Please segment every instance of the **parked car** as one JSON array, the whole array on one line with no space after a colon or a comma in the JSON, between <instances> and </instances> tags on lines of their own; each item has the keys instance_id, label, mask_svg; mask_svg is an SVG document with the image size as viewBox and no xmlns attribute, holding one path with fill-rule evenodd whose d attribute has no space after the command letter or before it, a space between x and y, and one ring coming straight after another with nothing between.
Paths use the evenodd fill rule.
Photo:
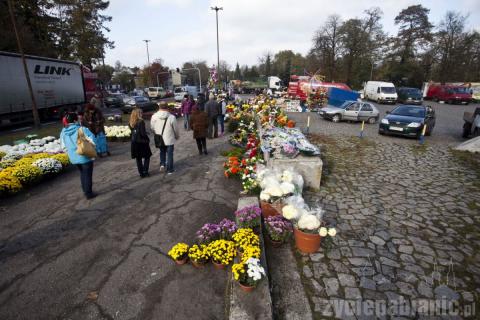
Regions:
<instances>
[{"instance_id":1,"label":"parked car","mask_svg":"<svg viewBox=\"0 0 480 320\"><path fill-rule=\"evenodd\" d=\"M430 85L427 90L425 98L430 99L436 101L443 101L449 104L462 103L468 104L471 102L472 98L471 90L465 86L451 85Z\"/></svg>"},{"instance_id":2,"label":"parked car","mask_svg":"<svg viewBox=\"0 0 480 320\"><path fill-rule=\"evenodd\" d=\"M405 104L410 104L421 105L423 101L422 92L420 89L414 88L405 87L401 87L397 89L398 101L399 102Z\"/></svg>"},{"instance_id":3,"label":"parked car","mask_svg":"<svg viewBox=\"0 0 480 320\"><path fill-rule=\"evenodd\" d=\"M392 82L372 81L368 81L365 86L364 93L365 99L375 101L378 103L391 103L395 104L398 98L395 87Z\"/></svg>"},{"instance_id":4,"label":"parked car","mask_svg":"<svg viewBox=\"0 0 480 320\"><path fill-rule=\"evenodd\" d=\"M320 109L319 114L322 118L331 120L334 122L338 122L342 120L359 121L365 121L371 124L375 123L379 117L379 112L377 108L372 104L367 102L361 102L350 100L352 101L345 101L342 105L338 107L332 106L328 106Z\"/></svg>"},{"instance_id":5,"label":"parked car","mask_svg":"<svg viewBox=\"0 0 480 320\"><path fill-rule=\"evenodd\" d=\"M464 112L463 120L464 118L463 132L462 136L463 138L467 138L471 136L475 137L480 135L480 108L476 108L474 112L470 112L468 111Z\"/></svg>"},{"instance_id":6,"label":"parked car","mask_svg":"<svg viewBox=\"0 0 480 320\"><path fill-rule=\"evenodd\" d=\"M166 91L164 88L160 87L149 87L148 90L148 97L152 99L156 99L163 98L166 96Z\"/></svg>"},{"instance_id":7,"label":"parked car","mask_svg":"<svg viewBox=\"0 0 480 320\"><path fill-rule=\"evenodd\" d=\"M435 125L435 111L429 106L400 105L391 111L387 111L387 115L381 120L379 127L379 134L388 134L401 135L413 137L419 137L423 129L423 126L426 125L426 130L425 135L431 135Z\"/></svg>"},{"instance_id":8,"label":"parked car","mask_svg":"<svg viewBox=\"0 0 480 320\"><path fill-rule=\"evenodd\" d=\"M106 97L104 102L107 107L122 107L124 103L123 99L127 96L126 95L119 93L112 93Z\"/></svg>"},{"instance_id":9,"label":"parked car","mask_svg":"<svg viewBox=\"0 0 480 320\"><path fill-rule=\"evenodd\" d=\"M157 103L150 101L147 97L141 96L134 96L129 98L122 108L123 113L130 113L133 109L133 108L137 107L141 108L144 112L147 111L155 111L157 107Z\"/></svg>"}]
</instances>

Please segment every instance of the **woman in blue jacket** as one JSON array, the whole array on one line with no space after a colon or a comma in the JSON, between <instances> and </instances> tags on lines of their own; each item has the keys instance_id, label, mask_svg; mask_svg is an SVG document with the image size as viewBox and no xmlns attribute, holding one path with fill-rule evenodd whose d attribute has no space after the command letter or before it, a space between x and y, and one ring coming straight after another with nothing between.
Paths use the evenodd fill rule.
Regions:
<instances>
[{"instance_id":1,"label":"woman in blue jacket","mask_svg":"<svg viewBox=\"0 0 480 320\"><path fill-rule=\"evenodd\" d=\"M85 137L94 144L95 138L94 134L89 129L78 124L78 117L76 113L68 113L65 118L66 118L67 127L63 128L60 136L60 140L63 147L67 152L69 159L72 164L76 165L80 172L82 189L87 199L91 199L97 196L92 190L93 161L94 159L76 153L77 147L77 141L78 131L81 127L85 136Z\"/></svg>"}]
</instances>

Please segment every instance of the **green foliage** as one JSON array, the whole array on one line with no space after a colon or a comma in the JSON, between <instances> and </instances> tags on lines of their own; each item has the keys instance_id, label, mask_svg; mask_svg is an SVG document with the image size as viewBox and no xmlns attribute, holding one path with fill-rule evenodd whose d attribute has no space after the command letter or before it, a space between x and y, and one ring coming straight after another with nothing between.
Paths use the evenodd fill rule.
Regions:
<instances>
[{"instance_id":1,"label":"green foliage","mask_svg":"<svg viewBox=\"0 0 480 320\"><path fill-rule=\"evenodd\" d=\"M228 126L227 128L228 132L230 132L232 133L236 131L239 126L239 121L232 119L231 118L228 122Z\"/></svg>"},{"instance_id":2,"label":"green foliage","mask_svg":"<svg viewBox=\"0 0 480 320\"><path fill-rule=\"evenodd\" d=\"M244 148L234 147L228 151L222 152L222 156L229 157L237 157L241 158L244 154L245 153L245 149Z\"/></svg>"}]
</instances>

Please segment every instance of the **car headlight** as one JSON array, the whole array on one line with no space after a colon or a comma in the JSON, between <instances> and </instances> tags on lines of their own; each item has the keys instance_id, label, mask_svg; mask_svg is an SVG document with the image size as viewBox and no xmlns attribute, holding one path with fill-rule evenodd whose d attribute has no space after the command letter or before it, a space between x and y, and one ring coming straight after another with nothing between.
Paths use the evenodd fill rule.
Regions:
<instances>
[{"instance_id":1,"label":"car headlight","mask_svg":"<svg viewBox=\"0 0 480 320\"><path fill-rule=\"evenodd\" d=\"M388 125L389 123L388 119L385 118L381 120L381 123L384 124Z\"/></svg>"},{"instance_id":2,"label":"car headlight","mask_svg":"<svg viewBox=\"0 0 480 320\"><path fill-rule=\"evenodd\" d=\"M422 124L417 122L413 122L411 123L406 127L416 128L420 127Z\"/></svg>"}]
</instances>

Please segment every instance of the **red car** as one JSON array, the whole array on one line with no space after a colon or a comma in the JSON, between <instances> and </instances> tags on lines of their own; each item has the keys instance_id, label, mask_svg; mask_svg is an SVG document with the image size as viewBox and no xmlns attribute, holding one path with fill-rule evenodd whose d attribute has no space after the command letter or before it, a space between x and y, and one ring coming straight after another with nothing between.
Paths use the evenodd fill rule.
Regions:
<instances>
[{"instance_id":1,"label":"red car","mask_svg":"<svg viewBox=\"0 0 480 320\"><path fill-rule=\"evenodd\" d=\"M444 101L449 104L462 103L468 104L472 101L472 96L469 88L463 86L447 85L430 85L427 91L426 99L430 99L436 101Z\"/></svg>"}]
</instances>

